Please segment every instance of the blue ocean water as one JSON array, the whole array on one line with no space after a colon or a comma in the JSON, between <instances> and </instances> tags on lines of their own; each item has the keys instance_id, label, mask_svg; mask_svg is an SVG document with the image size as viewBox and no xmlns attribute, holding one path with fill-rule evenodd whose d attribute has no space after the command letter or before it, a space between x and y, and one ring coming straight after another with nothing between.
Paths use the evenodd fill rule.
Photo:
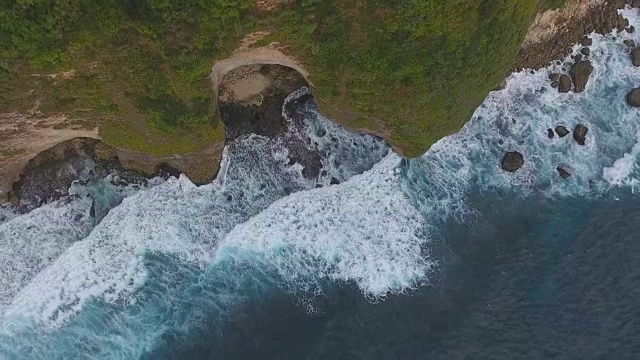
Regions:
<instances>
[{"instance_id":1,"label":"blue ocean water","mask_svg":"<svg viewBox=\"0 0 640 360\"><path fill-rule=\"evenodd\" d=\"M288 154L281 141L253 135L241 137L226 147L220 176L212 184L197 187L184 177L151 183L151 187L123 193L98 184L78 185L77 193L100 194L105 215L98 223L88 216L91 202L84 196L65 199L23 215L0 213L0 286L0 359L264 359L637 358L640 354L639 272L635 265L640 256L640 199L637 195L640 111L626 106L626 92L640 85L640 69L632 66L624 39L640 40L640 34L623 32L594 37L590 58L595 70L584 93L558 94L550 85L547 75L571 64L570 57L539 72L512 74L504 90L491 93L462 131L441 140L419 159L405 160L374 137L350 134L310 108L305 122L315 146L329 155L325 187L302 177L300 165L289 165ZM562 124L571 129L580 122L589 128L586 145L580 146L570 137L548 139L546 130ZM515 174L500 170L500 160L506 151L523 152L526 164ZM623 13L639 29L640 17L634 9ZM556 171L559 165L571 171L571 179L562 179ZM293 103L305 94L304 89L287 100ZM330 186L332 176L345 181Z\"/></svg>"}]
</instances>

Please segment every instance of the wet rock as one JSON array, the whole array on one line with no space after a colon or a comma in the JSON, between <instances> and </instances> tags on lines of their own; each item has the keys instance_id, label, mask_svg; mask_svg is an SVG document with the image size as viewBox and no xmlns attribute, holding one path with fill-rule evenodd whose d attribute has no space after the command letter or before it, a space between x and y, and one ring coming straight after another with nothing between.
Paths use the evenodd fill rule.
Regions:
<instances>
[{"instance_id":1,"label":"wet rock","mask_svg":"<svg viewBox=\"0 0 640 360\"><path fill-rule=\"evenodd\" d=\"M630 26L627 30L629 33L633 33L635 32L635 28L634 26Z\"/></svg>"},{"instance_id":2,"label":"wet rock","mask_svg":"<svg viewBox=\"0 0 640 360\"><path fill-rule=\"evenodd\" d=\"M589 61L577 61L572 67L569 72L574 86L574 92L578 93L584 91L586 87L588 81L593 71L593 67Z\"/></svg>"},{"instance_id":3,"label":"wet rock","mask_svg":"<svg viewBox=\"0 0 640 360\"><path fill-rule=\"evenodd\" d=\"M616 28L620 31L624 30L628 25L628 20L624 18L625 17L620 14L618 14Z\"/></svg>"},{"instance_id":4,"label":"wet rock","mask_svg":"<svg viewBox=\"0 0 640 360\"><path fill-rule=\"evenodd\" d=\"M622 42L629 48L635 48L636 46L635 41L630 39L627 39Z\"/></svg>"},{"instance_id":5,"label":"wet rock","mask_svg":"<svg viewBox=\"0 0 640 360\"><path fill-rule=\"evenodd\" d=\"M582 39L581 44L582 46L587 47L592 45L593 44L593 40L590 38L586 36Z\"/></svg>"},{"instance_id":6,"label":"wet rock","mask_svg":"<svg viewBox=\"0 0 640 360\"><path fill-rule=\"evenodd\" d=\"M554 88L558 88L559 86L559 82L557 81L555 81L551 83L551 87Z\"/></svg>"},{"instance_id":7,"label":"wet rock","mask_svg":"<svg viewBox=\"0 0 640 360\"><path fill-rule=\"evenodd\" d=\"M549 139L553 139L555 135L553 130L550 128L548 129L547 130L547 135Z\"/></svg>"},{"instance_id":8,"label":"wet rock","mask_svg":"<svg viewBox=\"0 0 640 360\"><path fill-rule=\"evenodd\" d=\"M85 183L94 178L104 178L111 174L114 184L142 184L146 182L145 178L138 173L126 170L120 162L115 149L96 139L88 138L76 138L62 143L42 152L32 159L22 171L17 181L12 184L12 194L20 201L17 205L18 211L25 212L46 203L60 199L68 195L68 190L74 181Z\"/></svg>"},{"instance_id":9,"label":"wet rock","mask_svg":"<svg viewBox=\"0 0 640 360\"><path fill-rule=\"evenodd\" d=\"M561 75L559 79L559 83L558 90L561 93L565 93L570 91L572 87L572 81L570 77L566 75Z\"/></svg>"},{"instance_id":10,"label":"wet rock","mask_svg":"<svg viewBox=\"0 0 640 360\"><path fill-rule=\"evenodd\" d=\"M330 180L330 184L332 185L336 185L341 183L340 182L337 178L333 177Z\"/></svg>"},{"instance_id":11,"label":"wet rock","mask_svg":"<svg viewBox=\"0 0 640 360\"><path fill-rule=\"evenodd\" d=\"M549 75L549 79L554 82L558 81L560 76L558 73L552 73L550 74Z\"/></svg>"},{"instance_id":12,"label":"wet rock","mask_svg":"<svg viewBox=\"0 0 640 360\"><path fill-rule=\"evenodd\" d=\"M626 98L628 105L629 105L633 107L640 107L640 88L635 88L629 92Z\"/></svg>"},{"instance_id":13,"label":"wet rock","mask_svg":"<svg viewBox=\"0 0 640 360\"><path fill-rule=\"evenodd\" d=\"M570 172L562 167L558 166L557 169L557 171L561 178L566 179L570 178L572 176Z\"/></svg>"},{"instance_id":14,"label":"wet rock","mask_svg":"<svg viewBox=\"0 0 640 360\"><path fill-rule=\"evenodd\" d=\"M586 137L586 136L588 132L588 128L582 124L578 124L575 128L573 133L573 137L576 142L580 145L585 145Z\"/></svg>"},{"instance_id":15,"label":"wet rock","mask_svg":"<svg viewBox=\"0 0 640 360\"><path fill-rule=\"evenodd\" d=\"M581 54L583 54L585 56L589 56L590 54L590 48L586 47L581 49Z\"/></svg>"},{"instance_id":16,"label":"wet rock","mask_svg":"<svg viewBox=\"0 0 640 360\"><path fill-rule=\"evenodd\" d=\"M632 50L631 55L633 66L640 67L640 47L636 47Z\"/></svg>"},{"instance_id":17,"label":"wet rock","mask_svg":"<svg viewBox=\"0 0 640 360\"><path fill-rule=\"evenodd\" d=\"M569 133L568 129L564 126L557 126L555 129L555 131L558 135L560 138L564 137L569 134Z\"/></svg>"},{"instance_id":18,"label":"wet rock","mask_svg":"<svg viewBox=\"0 0 640 360\"><path fill-rule=\"evenodd\" d=\"M507 152L501 161L501 165L502 169L510 172L514 172L518 170L524 163L524 158L522 154L516 151L511 152Z\"/></svg>"}]
</instances>

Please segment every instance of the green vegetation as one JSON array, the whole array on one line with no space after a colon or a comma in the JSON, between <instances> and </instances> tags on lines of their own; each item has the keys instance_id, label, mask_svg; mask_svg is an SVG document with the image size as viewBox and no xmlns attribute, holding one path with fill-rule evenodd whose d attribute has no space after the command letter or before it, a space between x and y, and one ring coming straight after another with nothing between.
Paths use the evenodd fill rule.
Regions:
<instances>
[{"instance_id":1,"label":"green vegetation","mask_svg":"<svg viewBox=\"0 0 640 360\"><path fill-rule=\"evenodd\" d=\"M199 150L223 138L223 128L216 116L208 76L213 61L228 56L246 33L267 29L272 33L264 42L279 41L309 70L321 108L346 125L388 135L390 141L409 156L419 155L440 138L459 129L490 90L503 79L537 10L562 5L559 0L367 0L298 0L269 13L256 9L256 0L112 0L101 2L88 2L76 0L1 0L0 11L0 108L23 111L32 108L37 99L44 113L62 112L74 118L100 124L103 137L110 143L156 154ZM68 79L50 79L45 75L75 69L75 75ZM345 108L356 116L343 116Z\"/></svg>"}]
</instances>

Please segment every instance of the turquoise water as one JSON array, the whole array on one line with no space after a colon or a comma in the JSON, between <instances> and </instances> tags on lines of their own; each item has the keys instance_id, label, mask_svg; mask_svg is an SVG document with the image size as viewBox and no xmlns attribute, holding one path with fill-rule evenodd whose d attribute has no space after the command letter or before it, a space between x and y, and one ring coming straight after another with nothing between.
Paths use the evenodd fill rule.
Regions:
<instances>
[{"instance_id":1,"label":"turquoise water","mask_svg":"<svg viewBox=\"0 0 640 360\"><path fill-rule=\"evenodd\" d=\"M305 108L307 128L316 148L330 155L323 168L328 172L319 183L303 178L300 165L290 165L283 140L246 135L226 147L221 173L213 184L197 187L185 177L154 182L148 188L127 192L123 201L102 184L77 185L77 196L44 206L24 215L0 214L0 239L3 243L0 302L0 359L318 358L526 358L635 357L640 317L635 307L640 279L634 264L640 253L635 240L640 217L636 188L640 112L625 105L626 92L640 85L640 69L633 67L623 39L640 40L640 35L624 33L595 37L590 56L595 70L584 94L558 94L550 85L547 76L565 65L511 75L504 90L491 93L461 132L441 140L419 159L405 160L374 137L350 134L310 108ZM571 129L580 122L590 128L585 147L577 145L571 137L548 139L546 130L562 124ZM526 164L516 174L499 169L505 151L523 152ZM91 201L87 194L101 199L103 218L88 217ZM574 175L565 181L555 170L561 165ZM630 11L624 14L640 29L640 16ZM288 99L294 103L306 95L303 90ZM332 176L344 181L330 186Z\"/></svg>"}]
</instances>

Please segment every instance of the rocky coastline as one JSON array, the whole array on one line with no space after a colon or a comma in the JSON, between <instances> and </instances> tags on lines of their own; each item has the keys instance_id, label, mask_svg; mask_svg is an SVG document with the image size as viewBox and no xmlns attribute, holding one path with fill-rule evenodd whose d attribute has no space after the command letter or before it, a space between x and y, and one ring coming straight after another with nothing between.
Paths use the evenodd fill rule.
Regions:
<instances>
[{"instance_id":1,"label":"rocky coastline","mask_svg":"<svg viewBox=\"0 0 640 360\"><path fill-rule=\"evenodd\" d=\"M615 29L622 31L629 28L629 22L618 14L618 10L628 6L640 8L640 0L567 0L567 3L563 9L548 10L538 15L518 53L511 72L527 69L538 69L548 66L552 61L563 58L569 54L574 44L581 42L586 36L594 31L601 34L611 33ZM631 32L637 30L632 28Z\"/></svg>"},{"instance_id":2,"label":"rocky coastline","mask_svg":"<svg viewBox=\"0 0 640 360\"><path fill-rule=\"evenodd\" d=\"M225 130L225 145L244 135L253 133L271 138L284 138L293 164L298 163L304 167L303 175L308 178L318 178L322 170L322 157L296 127L302 126L299 121L287 122L282 113L285 98L294 91L303 87L310 87L306 72L294 61L279 58L274 61L274 54L258 54L267 60L256 61L246 52L241 52L213 67L212 77L217 104ZM14 207L24 211L66 195L72 182L111 175L126 184L143 184L146 178L157 176L177 176L184 171L187 158L176 157L166 161L145 161L145 155L136 156L110 146L97 139L75 138L58 144L40 153L26 164L12 185L7 198ZM530 34L519 52L512 71L545 67L552 61L567 55L575 43L582 42L582 54L576 56L574 65L564 74L551 74L551 85L560 92L583 92L593 69L588 59L590 39L585 36L593 31L608 33L614 29L631 32L636 30L616 11L626 5L640 7L640 0L585 1L590 6L582 6L582 14L569 16L561 10L549 10L552 16L541 14L530 30L532 34L547 26L554 30L538 37ZM510 172L517 171L526 160L522 154L514 151L506 154L501 167ZM583 146L589 129L578 123L572 131L576 144ZM549 138L566 136L572 132L559 124L555 129L548 129ZM626 98L629 106L640 106L640 89L634 89ZM215 177L215 169L211 166L202 177L205 182ZM632 56L636 51L640 66L640 47L628 43ZM558 166L558 174L565 179L571 176L568 170ZM568 0L565 11L573 9L580 2ZM289 109L291 118L296 119L296 109ZM86 171L86 163L94 164L93 170ZM283 136L294 132L297 136ZM301 101L314 101L312 97Z\"/></svg>"}]
</instances>

